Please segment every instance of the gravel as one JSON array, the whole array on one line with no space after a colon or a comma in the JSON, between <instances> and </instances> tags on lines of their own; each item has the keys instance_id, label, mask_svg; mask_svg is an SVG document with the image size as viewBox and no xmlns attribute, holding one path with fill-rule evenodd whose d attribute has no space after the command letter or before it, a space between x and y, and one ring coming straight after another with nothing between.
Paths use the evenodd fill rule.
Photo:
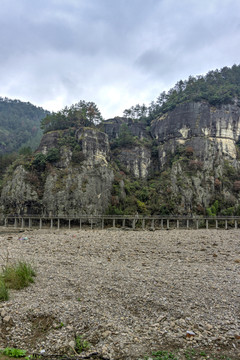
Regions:
<instances>
[{"instance_id":1,"label":"gravel","mask_svg":"<svg viewBox=\"0 0 240 360\"><path fill-rule=\"evenodd\" d=\"M10 300L0 303L0 349L8 346L26 349L31 353L38 353L42 350L49 354L64 354L74 347L76 336L81 336L91 344L90 352L97 352L108 359L137 359L156 350L195 348L196 349L207 349L214 352L225 351L237 358L240 354L240 251L239 230L191 230L125 231L117 229L103 230L61 230L52 232L43 229L11 234L7 228L0 235L0 266L21 260L31 263L36 271L35 283L20 291L10 290Z\"/></svg>"}]
</instances>

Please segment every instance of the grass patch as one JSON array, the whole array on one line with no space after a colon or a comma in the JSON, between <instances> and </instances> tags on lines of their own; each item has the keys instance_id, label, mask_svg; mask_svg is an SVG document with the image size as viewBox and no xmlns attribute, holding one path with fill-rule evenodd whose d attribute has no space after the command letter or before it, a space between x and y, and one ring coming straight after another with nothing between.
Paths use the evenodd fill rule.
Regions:
<instances>
[{"instance_id":1,"label":"grass patch","mask_svg":"<svg viewBox=\"0 0 240 360\"><path fill-rule=\"evenodd\" d=\"M75 351L79 354L90 349L91 345L87 340L84 340L82 336L76 336L75 341Z\"/></svg>"},{"instance_id":2,"label":"grass patch","mask_svg":"<svg viewBox=\"0 0 240 360\"><path fill-rule=\"evenodd\" d=\"M153 360L178 360L178 359L172 352L164 351L156 351L158 352L153 352L151 356L152 357L145 357L146 360L151 358Z\"/></svg>"},{"instance_id":3,"label":"grass patch","mask_svg":"<svg viewBox=\"0 0 240 360\"><path fill-rule=\"evenodd\" d=\"M152 354L139 359L140 360L181 360L213 360L233 360L238 359L234 356L230 356L221 354L212 354L206 351L202 351L193 349L187 349L182 353L180 355L180 351L173 351L175 352L167 351L161 351L153 352Z\"/></svg>"},{"instance_id":4,"label":"grass patch","mask_svg":"<svg viewBox=\"0 0 240 360\"><path fill-rule=\"evenodd\" d=\"M9 347L6 348L2 350L0 350L0 353L6 356L16 358L24 357L26 356L26 352L28 351L24 350L23 350L15 348L7 348Z\"/></svg>"},{"instance_id":5,"label":"grass patch","mask_svg":"<svg viewBox=\"0 0 240 360\"><path fill-rule=\"evenodd\" d=\"M4 281L1 275L0 276L0 301L7 301L9 299L9 295L8 290Z\"/></svg>"},{"instance_id":6,"label":"grass patch","mask_svg":"<svg viewBox=\"0 0 240 360\"><path fill-rule=\"evenodd\" d=\"M21 261L14 265L7 265L4 269L2 275L2 277L7 288L11 289L15 289L18 290L28 286L32 283L34 282L34 278L36 275L31 265Z\"/></svg>"},{"instance_id":7,"label":"grass patch","mask_svg":"<svg viewBox=\"0 0 240 360\"><path fill-rule=\"evenodd\" d=\"M0 272L0 302L3 301L7 301L9 298L9 289L14 289L19 290L28 286L32 283L34 282L34 278L36 275L31 265L24 262L19 261L19 262L13 265L11 265L7 264L7 265L3 267L3 270L1 274ZM4 354L1 352L0 350L0 354Z\"/></svg>"}]
</instances>

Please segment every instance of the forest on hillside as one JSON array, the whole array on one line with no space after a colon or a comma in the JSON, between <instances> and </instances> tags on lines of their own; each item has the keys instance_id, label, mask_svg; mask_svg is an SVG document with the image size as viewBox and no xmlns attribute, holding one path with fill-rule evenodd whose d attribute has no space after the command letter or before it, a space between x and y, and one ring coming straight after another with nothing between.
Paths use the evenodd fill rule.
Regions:
<instances>
[{"instance_id":1,"label":"forest on hillside","mask_svg":"<svg viewBox=\"0 0 240 360\"><path fill-rule=\"evenodd\" d=\"M110 140L110 145L113 156L113 166L128 177L124 175L113 184L112 198L113 202L109 209L109 213L131 213L135 211L142 213L154 212L166 214L174 213L178 199L168 195L168 201L164 202L157 196L166 184L166 192L171 190L171 182L170 171L173 162L180 161L184 174L189 174L202 170L203 166L202 162L195 158L192 147L179 149L171 158L168 165L161 172L151 171L146 180L136 179L126 171L123 164L119 164L118 154L121 148L130 148L143 145L150 149L152 160L156 169L158 169L158 144L150 135L150 125L152 121L167 112L171 111L180 104L191 102L206 102L215 107L225 104L237 103L240 107L240 65L234 65L230 68L226 67L219 70L210 71L205 75L190 77L186 81L181 80L171 89L167 92L163 92L148 106L138 104L124 111L125 118L121 118L122 124L118 136ZM60 159L60 145L68 145L72 152L72 165L75 166L83 158L82 149L76 140L75 132L77 128L82 127L88 128L92 127L103 131L104 121L96 104L82 100L75 104L60 111L51 113L28 103L23 103L18 100L12 100L0 98L0 189L3 182L4 172L11 163L31 163L32 170L42 175L45 169L50 167ZM38 145L42 134L58 130L62 136L59 142L59 147L50 149L47 154L37 153L31 153L34 146ZM223 167L223 179L216 179L214 185L217 195L223 181L237 192L240 181L239 174L233 166L226 162ZM221 210L226 211L230 210L240 213L240 207L236 209L230 204L223 203L221 199L214 197L208 210L213 214ZM128 124L140 124L146 136L143 140L132 134ZM114 203L121 192L119 185L124 177L126 199L121 203Z\"/></svg>"},{"instance_id":2,"label":"forest on hillside","mask_svg":"<svg viewBox=\"0 0 240 360\"><path fill-rule=\"evenodd\" d=\"M231 67L224 67L218 71L218 69L210 71L205 75L200 75L195 77L191 76L186 80L181 80L176 83L176 85L167 92L163 91L157 98L156 101L152 101L149 106L138 104L124 111L123 115L126 117L142 121L148 124L154 119L159 116L174 109L177 105L188 102L192 102L207 101L210 105L215 106L226 104L232 104L234 100L240 98L240 65L234 65Z\"/></svg>"},{"instance_id":3,"label":"forest on hillside","mask_svg":"<svg viewBox=\"0 0 240 360\"><path fill-rule=\"evenodd\" d=\"M28 146L35 150L38 145L42 135L42 132L40 128L40 122L49 112L39 107L37 107L28 102L23 102L19 100L13 100L6 98L0 98L0 154L9 154L17 151L23 146Z\"/></svg>"},{"instance_id":4,"label":"forest on hillside","mask_svg":"<svg viewBox=\"0 0 240 360\"><path fill-rule=\"evenodd\" d=\"M30 152L36 149L40 142L42 135L42 131L40 127L41 121L50 112L38 107L37 107L28 102L23 102L19 100L12 100L5 97L5 98L0 97L0 187L3 177L3 175L6 169L12 162L16 160L18 153Z\"/></svg>"}]
</instances>

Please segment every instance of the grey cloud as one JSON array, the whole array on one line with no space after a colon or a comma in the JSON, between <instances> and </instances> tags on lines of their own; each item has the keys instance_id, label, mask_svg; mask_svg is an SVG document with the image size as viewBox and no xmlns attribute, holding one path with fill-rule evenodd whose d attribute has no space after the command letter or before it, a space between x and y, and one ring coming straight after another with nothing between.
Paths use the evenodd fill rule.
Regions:
<instances>
[{"instance_id":1,"label":"grey cloud","mask_svg":"<svg viewBox=\"0 0 240 360\"><path fill-rule=\"evenodd\" d=\"M158 8L159 14L165 15L160 24L155 24L154 35L157 38L148 49L144 50L137 58L135 63L142 70L153 76L169 77L169 80L178 73L184 73L183 67L186 67L191 75L191 69L196 69L195 64L198 64L199 71L202 71L202 62L204 62L205 70L209 59L215 57L215 62L217 67L220 61L224 61L225 53L230 44L232 45L230 51L237 57L239 54L236 47L238 42L237 29L239 22L236 14L239 14L240 6L239 2L229 1L222 1L222 7L219 6L219 2L214 1L209 3L205 1L198 3L196 2L186 1L175 3L174 11L172 11L173 2L169 1ZM219 54L219 50L222 52L221 59L216 58Z\"/></svg>"},{"instance_id":2,"label":"grey cloud","mask_svg":"<svg viewBox=\"0 0 240 360\"><path fill-rule=\"evenodd\" d=\"M116 1L108 0L2 0L0 12L0 74L1 78L0 95L25 99L41 105L49 103L64 106L80 99L101 101L100 108L116 109L116 113L111 115L117 115L120 108L125 108L121 101L149 98L148 94L152 94L157 91L156 96L164 89L182 78L239 61L239 23L240 3L236 0L204 0L200 2L193 0L183 0L179 2L172 0L120 0ZM104 92L108 95L104 101Z\"/></svg>"}]
</instances>

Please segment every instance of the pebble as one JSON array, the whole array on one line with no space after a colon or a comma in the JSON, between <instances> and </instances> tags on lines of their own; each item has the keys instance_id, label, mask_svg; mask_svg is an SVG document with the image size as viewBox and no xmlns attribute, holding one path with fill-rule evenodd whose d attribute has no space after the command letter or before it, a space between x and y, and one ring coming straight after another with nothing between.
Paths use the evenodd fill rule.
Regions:
<instances>
[{"instance_id":1,"label":"pebble","mask_svg":"<svg viewBox=\"0 0 240 360\"><path fill-rule=\"evenodd\" d=\"M28 234L28 241L22 242L18 241L19 233L8 242L7 236L0 236L0 254L5 254L7 248L11 261L18 260L18 255L34 265L37 274L34 285L20 291L10 291L10 300L0 304L0 346L15 346L26 349L31 353L45 349L47 354L61 353L65 354L67 349L76 347L74 338L77 333L85 340L92 344L90 350L103 354L109 358L139 359L156 348L157 344L161 344L161 349L174 346L182 349L194 345L200 348L211 344L213 350L221 345L238 353L240 336L238 323L239 285L239 276L236 270L238 263L228 259L239 259L239 238L238 231L230 230L226 231L204 230L192 231L178 230L149 232L145 231L82 231L78 230L49 232L37 230ZM213 262L212 246L217 246L217 258ZM4 263L4 258L0 257L0 268ZM62 322L65 326L59 327Z\"/></svg>"}]
</instances>

